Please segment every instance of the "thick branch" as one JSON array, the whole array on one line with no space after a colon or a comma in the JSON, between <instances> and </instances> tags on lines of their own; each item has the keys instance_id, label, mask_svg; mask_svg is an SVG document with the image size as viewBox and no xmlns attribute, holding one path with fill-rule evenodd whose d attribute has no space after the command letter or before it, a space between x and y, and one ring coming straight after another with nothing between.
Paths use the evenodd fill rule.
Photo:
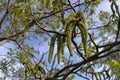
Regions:
<instances>
[{"instance_id":1,"label":"thick branch","mask_svg":"<svg viewBox=\"0 0 120 80\"><path fill-rule=\"evenodd\" d=\"M0 38L0 41L9 40L13 38L18 36L19 35L23 33L21 32L17 33L14 35L10 35L12 36Z\"/></svg>"},{"instance_id":2,"label":"thick branch","mask_svg":"<svg viewBox=\"0 0 120 80\"><path fill-rule=\"evenodd\" d=\"M110 52L101 56L98 57L101 58L111 55L112 53L119 52L120 50L120 49L115 50L111 51Z\"/></svg>"},{"instance_id":3,"label":"thick branch","mask_svg":"<svg viewBox=\"0 0 120 80\"><path fill-rule=\"evenodd\" d=\"M69 68L72 68L66 75L64 78L64 79L75 70L82 65L86 64L86 63L96 60L96 59L99 59L108 56L108 54L110 55L111 54L120 50L114 51L113 52L110 52L110 53L108 52L108 54L107 54L102 57L102 56L99 56L101 54L111 49L114 47L120 44L120 42L116 42L116 43L114 43L114 44L106 49L98 53L98 54L96 54L88 58L87 60L84 60L84 61L79 62L75 64L70 65L66 66L59 71L53 77L56 77L67 69ZM73 68L72 67L73 67Z\"/></svg>"},{"instance_id":4,"label":"thick branch","mask_svg":"<svg viewBox=\"0 0 120 80\"><path fill-rule=\"evenodd\" d=\"M35 20L35 22L41 30L42 30L49 33L54 33L62 36L66 36L66 34L60 33L56 31L48 30L41 27L37 20Z\"/></svg>"}]
</instances>

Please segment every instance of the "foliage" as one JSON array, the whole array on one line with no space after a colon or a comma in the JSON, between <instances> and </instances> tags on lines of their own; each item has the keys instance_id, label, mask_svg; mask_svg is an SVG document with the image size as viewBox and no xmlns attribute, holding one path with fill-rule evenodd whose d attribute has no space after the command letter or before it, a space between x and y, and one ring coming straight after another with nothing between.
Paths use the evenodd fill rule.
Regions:
<instances>
[{"instance_id":1,"label":"foliage","mask_svg":"<svg viewBox=\"0 0 120 80\"><path fill-rule=\"evenodd\" d=\"M1 51L0 56L0 71L3 75L2 77L0 76L1 79L22 80L72 80L78 78L76 77L82 78L86 80L118 80L120 77L119 72L120 74L120 48L119 50L120 44L120 17L119 4L117 4L117 0L109 0L110 5L111 13L107 11L102 10L97 12L97 7L102 3L103 5L104 1L102 0L74 0L76 1L70 0L0 0L0 47ZM1 47L5 49L3 53Z\"/></svg>"}]
</instances>

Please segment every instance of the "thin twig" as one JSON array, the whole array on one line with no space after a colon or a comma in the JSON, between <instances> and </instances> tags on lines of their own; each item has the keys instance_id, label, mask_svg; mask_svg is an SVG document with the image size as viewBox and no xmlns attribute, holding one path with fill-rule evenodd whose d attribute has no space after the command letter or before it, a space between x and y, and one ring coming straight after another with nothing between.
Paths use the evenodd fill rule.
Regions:
<instances>
[{"instance_id":1,"label":"thin twig","mask_svg":"<svg viewBox=\"0 0 120 80\"><path fill-rule=\"evenodd\" d=\"M68 0L68 2L71 8L74 12L76 12L70 1L71 0Z\"/></svg>"},{"instance_id":2,"label":"thin twig","mask_svg":"<svg viewBox=\"0 0 120 80\"><path fill-rule=\"evenodd\" d=\"M51 14L48 13L49 15L41 17L39 20L40 21L44 19L52 16L58 13L63 12L63 10L58 10L60 11L57 11L53 13L50 12ZM74 6L73 7L77 7L84 4L85 3L81 3L79 4L78 4ZM69 8L64 9L64 11L70 10L71 8L72 7ZM38 14L40 13L35 13Z\"/></svg>"},{"instance_id":3,"label":"thin twig","mask_svg":"<svg viewBox=\"0 0 120 80\"><path fill-rule=\"evenodd\" d=\"M88 34L90 38L90 39L96 48L97 54L98 52L98 47L92 38L91 34L89 32Z\"/></svg>"},{"instance_id":4,"label":"thin twig","mask_svg":"<svg viewBox=\"0 0 120 80\"><path fill-rule=\"evenodd\" d=\"M90 79L76 72L74 72L75 74L85 79L86 80L90 80Z\"/></svg>"},{"instance_id":5,"label":"thin twig","mask_svg":"<svg viewBox=\"0 0 120 80\"><path fill-rule=\"evenodd\" d=\"M57 54L56 53L53 59L53 60L50 71L50 76L52 73L53 69L55 65L55 62Z\"/></svg>"},{"instance_id":6,"label":"thin twig","mask_svg":"<svg viewBox=\"0 0 120 80\"><path fill-rule=\"evenodd\" d=\"M76 49L76 50L80 56L83 60L87 60L86 59L84 56L79 50L76 42L72 39L72 43L73 43Z\"/></svg>"},{"instance_id":7,"label":"thin twig","mask_svg":"<svg viewBox=\"0 0 120 80\"><path fill-rule=\"evenodd\" d=\"M117 30L115 42L117 42L119 36L120 28L120 16L119 18L117 28L119 30Z\"/></svg>"}]
</instances>

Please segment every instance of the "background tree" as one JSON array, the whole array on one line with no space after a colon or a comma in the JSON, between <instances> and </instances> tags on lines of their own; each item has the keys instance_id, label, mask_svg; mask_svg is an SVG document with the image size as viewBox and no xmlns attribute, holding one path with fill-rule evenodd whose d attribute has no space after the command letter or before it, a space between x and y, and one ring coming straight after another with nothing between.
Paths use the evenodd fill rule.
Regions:
<instances>
[{"instance_id":1,"label":"background tree","mask_svg":"<svg viewBox=\"0 0 120 80\"><path fill-rule=\"evenodd\" d=\"M76 77L79 77L88 80L117 80L120 78L120 62L119 58L120 48L119 50L120 44L120 38L119 34L120 26L120 15L119 6L116 0L109 0L110 5L107 6L111 8L111 13L103 10L97 12L96 9L99 4L106 1L100 0L0 0L0 45L1 47L8 43L13 46L6 47L8 53L1 53L0 66L1 72L3 75L2 79L7 80L5 79L36 80L72 80Z\"/></svg>"}]
</instances>

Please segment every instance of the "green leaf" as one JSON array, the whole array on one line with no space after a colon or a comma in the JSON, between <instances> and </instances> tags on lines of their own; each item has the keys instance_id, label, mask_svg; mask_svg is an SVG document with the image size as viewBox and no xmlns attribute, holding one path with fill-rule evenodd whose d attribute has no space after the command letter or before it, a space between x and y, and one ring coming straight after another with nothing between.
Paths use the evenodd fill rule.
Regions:
<instances>
[{"instance_id":1,"label":"green leaf","mask_svg":"<svg viewBox=\"0 0 120 80\"><path fill-rule=\"evenodd\" d=\"M113 64L114 64L113 67L116 68L120 68L120 61L118 60L112 60Z\"/></svg>"},{"instance_id":2,"label":"green leaf","mask_svg":"<svg viewBox=\"0 0 120 80\"><path fill-rule=\"evenodd\" d=\"M22 53L18 55L20 56L18 57L20 62L23 63L25 59L25 54Z\"/></svg>"},{"instance_id":3,"label":"green leaf","mask_svg":"<svg viewBox=\"0 0 120 80\"><path fill-rule=\"evenodd\" d=\"M99 3L100 5L101 1L102 0L94 0L93 2L92 0L92 5L91 6L93 9L97 7Z\"/></svg>"},{"instance_id":4,"label":"green leaf","mask_svg":"<svg viewBox=\"0 0 120 80\"><path fill-rule=\"evenodd\" d=\"M110 13L106 11L100 11L99 16L99 18L102 22L102 20L108 20L110 15Z\"/></svg>"}]
</instances>

